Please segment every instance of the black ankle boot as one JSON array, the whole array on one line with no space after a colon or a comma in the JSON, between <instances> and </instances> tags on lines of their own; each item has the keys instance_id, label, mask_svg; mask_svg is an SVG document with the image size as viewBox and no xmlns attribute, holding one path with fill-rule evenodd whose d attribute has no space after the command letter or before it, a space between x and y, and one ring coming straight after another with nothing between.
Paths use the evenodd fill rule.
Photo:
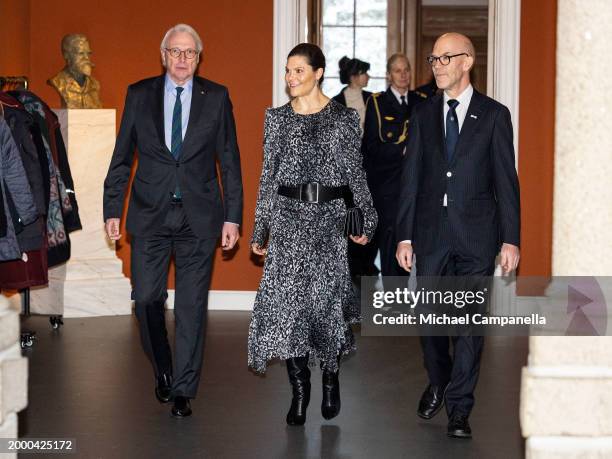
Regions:
<instances>
[{"instance_id":1,"label":"black ankle boot","mask_svg":"<svg viewBox=\"0 0 612 459\"><path fill-rule=\"evenodd\" d=\"M322 397L321 412L323 417L327 420L334 418L339 414L341 406L339 382L339 370L335 372L332 372L328 370L323 370L322 375Z\"/></svg>"},{"instance_id":2,"label":"black ankle boot","mask_svg":"<svg viewBox=\"0 0 612 459\"><path fill-rule=\"evenodd\" d=\"M309 356L287 359L286 362L288 375L290 383L292 387L293 395L290 409L287 415L286 420L287 424L292 425L304 425L306 418L306 410L309 403L311 387L310 380L310 371L308 367Z\"/></svg>"}]
</instances>

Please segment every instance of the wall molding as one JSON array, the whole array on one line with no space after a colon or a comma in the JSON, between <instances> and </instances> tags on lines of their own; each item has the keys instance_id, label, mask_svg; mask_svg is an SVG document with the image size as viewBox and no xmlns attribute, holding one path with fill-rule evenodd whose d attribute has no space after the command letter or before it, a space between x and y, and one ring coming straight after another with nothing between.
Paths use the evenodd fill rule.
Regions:
<instances>
[{"instance_id":1,"label":"wall molding","mask_svg":"<svg viewBox=\"0 0 612 459\"><path fill-rule=\"evenodd\" d=\"M210 290L209 293L208 306L208 310L242 311L252 311L253 309L255 299L256 291L240 291ZM166 304L167 309L174 309L175 290L170 290L169 288Z\"/></svg>"},{"instance_id":2,"label":"wall molding","mask_svg":"<svg viewBox=\"0 0 612 459\"><path fill-rule=\"evenodd\" d=\"M273 97L272 106L277 107L282 105L288 102L289 98L286 92L286 87L283 70L286 62L286 57L293 47L301 42L305 42L308 32L307 0L274 0L273 37Z\"/></svg>"},{"instance_id":3,"label":"wall molding","mask_svg":"<svg viewBox=\"0 0 612 459\"><path fill-rule=\"evenodd\" d=\"M520 77L520 42L521 20L521 1L491 0L489 4L488 63L488 95L508 107L513 121L515 154L515 165L518 170L519 107Z\"/></svg>"}]
</instances>

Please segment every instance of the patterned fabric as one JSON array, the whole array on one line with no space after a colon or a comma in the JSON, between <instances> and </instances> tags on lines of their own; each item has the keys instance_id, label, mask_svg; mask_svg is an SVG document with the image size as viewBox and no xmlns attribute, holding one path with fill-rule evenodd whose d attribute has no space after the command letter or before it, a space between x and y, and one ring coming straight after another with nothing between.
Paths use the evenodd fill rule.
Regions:
<instances>
[{"instance_id":1,"label":"patterned fabric","mask_svg":"<svg viewBox=\"0 0 612 459\"><path fill-rule=\"evenodd\" d=\"M348 184L353 192L356 204L363 210L366 236L371 239L377 223L377 217L367 185L360 150L360 131L358 113L331 100L320 112L309 115L296 114L290 104L267 110L264 131L264 160L258 196L252 242L263 246L269 242L264 271L256 298L248 339L248 365L258 372L264 372L268 360L276 357L283 359L307 355L320 359L322 367L334 371L338 368L338 356L354 350L354 339L349 325L360 321L359 304L352 287L347 260L347 239L342 235L346 208L342 199L319 204L304 202L277 195L278 185L294 186L314 181L326 186L339 186Z\"/></svg>"},{"instance_id":2,"label":"patterned fabric","mask_svg":"<svg viewBox=\"0 0 612 459\"><path fill-rule=\"evenodd\" d=\"M183 130L182 125L182 111L181 94L185 88L180 87L176 87L176 98L173 110L171 137L171 152L176 161L178 159L181 153L182 143L182 134ZM181 198L181 192L177 182L173 196L176 200Z\"/></svg>"},{"instance_id":3,"label":"patterned fabric","mask_svg":"<svg viewBox=\"0 0 612 459\"><path fill-rule=\"evenodd\" d=\"M45 117L44 109L41 103L23 93L17 98L23 103L26 110L35 117L41 128L43 143L47 156L50 180L50 197L47 218L47 234L48 244L50 248L67 243L67 233L65 229L62 208L66 211L71 210L71 204L64 183L54 162L51 146L48 142L49 136L48 129L44 121Z\"/></svg>"},{"instance_id":4,"label":"patterned fabric","mask_svg":"<svg viewBox=\"0 0 612 459\"><path fill-rule=\"evenodd\" d=\"M175 159L179 157L182 144L182 108L180 96L183 90L183 87L176 87L176 99L173 111L172 122L171 147L171 152Z\"/></svg>"},{"instance_id":5,"label":"patterned fabric","mask_svg":"<svg viewBox=\"0 0 612 459\"><path fill-rule=\"evenodd\" d=\"M452 99L447 102L449 109L446 118L446 139L447 159L449 163L452 159L459 136L459 128L458 119L456 111L456 108L459 103L456 99Z\"/></svg>"}]
</instances>

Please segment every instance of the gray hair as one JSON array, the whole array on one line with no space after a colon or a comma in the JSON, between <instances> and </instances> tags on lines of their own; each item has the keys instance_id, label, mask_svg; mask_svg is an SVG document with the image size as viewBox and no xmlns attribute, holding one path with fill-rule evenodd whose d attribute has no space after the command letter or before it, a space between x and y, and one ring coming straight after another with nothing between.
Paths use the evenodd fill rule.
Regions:
<instances>
[{"instance_id":1,"label":"gray hair","mask_svg":"<svg viewBox=\"0 0 612 459\"><path fill-rule=\"evenodd\" d=\"M160 48L162 55L167 47L167 43L170 38L174 33L179 32L185 32L190 34L193 38L195 42L196 46L196 50L198 54L202 52L203 47L201 38L194 28L186 24L181 23L174 26L167 31L161 43Z\"/></svg>"}]
</instances>

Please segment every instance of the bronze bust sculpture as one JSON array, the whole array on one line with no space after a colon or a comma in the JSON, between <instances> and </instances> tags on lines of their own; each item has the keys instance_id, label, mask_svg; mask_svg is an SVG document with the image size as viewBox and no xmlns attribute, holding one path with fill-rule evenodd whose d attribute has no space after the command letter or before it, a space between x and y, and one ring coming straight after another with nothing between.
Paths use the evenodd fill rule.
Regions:
<instances>
[{"instance_id":1,"label":"bronze bust sculpture","mask_svg":"<svg viewBox=\"0 0 612 459\"><path fill-rule=\"evenodd\" d=\"M62 40L61 46L63 56L66 62L66 66L56 75L47 82L56 89L60 95L62 100L62 107L81 109L86 109L101 108L102 106L99 96L100 83L91 76L93 65L90 59L91 49L87 38L81 34L68 34Z\"/></svg>"}]
</instances>

